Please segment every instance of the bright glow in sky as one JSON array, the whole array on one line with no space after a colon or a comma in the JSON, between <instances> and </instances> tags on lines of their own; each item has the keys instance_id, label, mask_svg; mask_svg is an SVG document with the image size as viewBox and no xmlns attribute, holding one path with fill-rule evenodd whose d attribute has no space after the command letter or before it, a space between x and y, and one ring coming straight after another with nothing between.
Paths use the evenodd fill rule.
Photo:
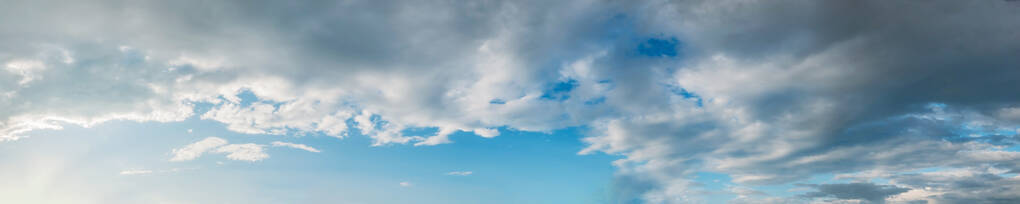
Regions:
<instances>
[{"instance_id":1,"label":"bright glow in sky","mask_svg":"<svg viewBox=\"0 0 1020 204\"><path fill-rule=\"evenodd\" d=\"M620 1L588 0L550 1L250 1L0 0L0 167L0 203L712 203L1020 203L1020 25L1020 1L760 1L738 0Z\"/></svg>"}]
</instances>

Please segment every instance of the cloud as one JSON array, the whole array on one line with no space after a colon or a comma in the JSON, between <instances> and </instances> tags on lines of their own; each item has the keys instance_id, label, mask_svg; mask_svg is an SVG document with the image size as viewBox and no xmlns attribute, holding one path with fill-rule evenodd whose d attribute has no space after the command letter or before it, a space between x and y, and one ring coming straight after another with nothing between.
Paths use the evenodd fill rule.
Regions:
<instances>
[{"instance_id":1,"label":"cloud","mask_svg":"<svg viewBox=\"0 0 1020 204\"><path fill-rule=\"evenodd\" d=\"M885 199L892 196L906 192L910 189L906 188L903 188L891 185L878 185L870 183L847 183L843 184L816 184L802 185L817 189L817 191L804 194L802 196L810 198L829 197L846 200L860 200L872 203L884 203Z\"/></svg>"},{"instance_id":2,"label":"cloud","mask_svg":"<svg viewBox=\"0 0 1020 204\"><path fill-rule=\"evenodd\" d=\"M1002 174L1011 170L992 168L968 168L964 169L955 169L918 173L906 173L896 174L887 177L892 181L905 186L911 187L910 195L905 194L891 199L897 201L926 201L930 203L1011 203L1020 202L1020 181L1020 177L1003 175Z\"/></svg>"},{"instance_id":3,"label":"cloud","mask_svg":"<svg viewBox=\"0 0 1020 204\"><path fill-rule=\"evenodd\" d=\"M41 61L21 60L12 60L7 63L5 67L6 70L17 75L20 75L21 79L18 82L18 84L23 86L39 77L34 73L45 69L45 65Z\"/></svg>"},{"instance_id":4,"label":"cloud","mask_svg":"<svg viewBox=\"0 0 1020 204\"><path fill-rule=\"evenodd\" d=\"M399 186L404 187L409 187L413 186L413 184L409 182L408 182L404 181L406 182L401 182L400 181Z\"/></svg>"},{"instance_id":5,"label":"cloud","mask_svg":"<svg viewBox=\"0 0 1020 204\"><path fill-rule=\"evenodd\" d=\"M454 171L446 173L446 175L457 176L467 176L473 174L473 172L471 171Z\"/></svg>"},{"instance_id":6,"label":"cloud","mask_svg":"<svg viewBox=\"0 0 1020 204\"><path fill-rule=\"evenodd\" d=\"M298 144L283 142L279 141L275 141L271 143L272 146L277 147L287 147L304 150L306 151L318 153L321 151L317 149L303 144Z\"/></svg>"},{"instance_id":7,"label":"cloud","mask_svg":"<svg viewBox=\"0 0 1020 204\"><path fill-rule=\"evenodd\" d=\"M194 170L199 168L171 168L173 169L154 170L142 169L138 169L124 170L119 172L120 175L128 175L126 176L135 175L144 175L160 173L172 173L184 171L189 170Z\"/></svg>"},{"instance_id":8,"label":"cloud","mask_svg":"<svg viewBox=\"0 0 1020 204\"><path fill-rule=\"evenodd\" d=\"M265 159L270 156L264 152L263 145L261 145L250 143L245 144L231 144L222 146L215 150L215 152L220 153L227 153L226 157L229 159L236 160L253 162L258 161Z\"/></svg>"},{"instance_id":9,"label":"cloud","mask_svg":"<svg viewBox=\"0 0 1020 204\"><path fill-rule=\"evenodd\" d=\"M173 157L169 161L188 161L193 160L201 156L206 152L219 153L225 153L228 159L254 162L255 161L259 161L269 157L264 151L263 145L253 144L255 143L237 144L228 144L227 140L216 137L208 137L204 139L177 149L172 150Z\"/></svg>"},{"instance_id":10,"label":"cloud","mask_svg":"<svg viewBox=\"0 0 1020 204\"><path fill-rule=\"evenodd\" d=\"M562 48L543 49L523 55L516 50L535 50L549 44L539 42L517 43L545 35L556 41L573 37L545 27L528 25L528 19L504 18L492 14L532 18L537 13L553 13L572 20L549 23L566 26L599 15L587 13L588 5L581 3L564 3L579 7L568 12L516 10L528 2L494 2L463 5L389 5L367 2L344 4L328 2L294 4L291 10L275 12L276 17L266 18L255 8L237 7L248 3L224 1L211 6L237 11L212 23L230 24L234 28L209 27L175 16L200 16L212 11L191 9L188 2L172 3L148 2L132 5L132 12L125 12L117 6L100 2L76 3L55 9L70 15L92 16L96 18L56 18L46 15L17 12L46 6L46 2L27 2L5 14L29 17L39 22L4 22L20 34L51 33L52 39L42 37L10 42L13 59L0 59L5 62L40 61L48 68L42 69L32 87L4 86L14 97L5 104L16 108L4 113L3 138L16 139L33 130L59 128L66 124L91 125L113 120L157 121L162 122L179 121L197 114L203 119L224 122L231 131L253 134L299 134L319 132L338 137L348 135L348 120L374 138L376 145L413 143L419 145L450 144L446 134L426 137L401 136L400 129L414 127L440 127L448 132L465 131L489 138L498 135L497 127L511 126L516 129L546 131L580 123L558 120L561 113L538 111L559 106L540 98L545 83L558 78L556 69L538 70L531 65L560 59L545 57L568 52ZM96 93L86 98L76 98L76 103L39 103L48 95L77 95L73 93ZM337 13L374 15L388 23L378 25L365 24L357 20L332 15ZM299 28L292 23L271 23L259 19L287 19L294 22L306 22L309 27ZM221 36L238 30L259 34L244 38ZM38 24L93 25L76 31L70 26L39 27ZM212 108L204 113L195 113L195 104L212 104ZM292 67L297 75L284 74L273 67ZM338 30L352 35L344 38L326 37ZM92 5L94 10L74 10L75 4ZM597 30L600 25L579 25L578 30ZM241 101L241 93L251 93L256 101ZM451 14L442 16L424 15L420 10ZM263 2L267 8L281 8L277 2ZM563 48L592 42L570 41ZM80 40L76 37L110 40L97 42ZM73 74L68 70L91 70L86 73ZM141 33L150 38L116 33ZM505 100L505 104L490 104L495 99ZM584 36L588 39L599 39L603 36ZM62 82L77 81L75 87ZM113 105L104 100L117 98ZM146 25L164 25L153 29ZM201 41L216 43L186 43Z\"/></svg>"},{"instance_id":11,"label":"cloud","mask_svg":"<svg viewBox=\"0 0 1020 204\"><path fill-rule=\"evenodd\" d=\"M121 175L139 175L150 174L154 172L151 170L125 170L118 173Z\"/></svg>"},{"instance_id":12,"label":"cloud","mask_svg":"<svg viewBox=\"0 0 1020 204\"><path fill-rule=\"evenodd\" d=\"M977 4L943 1L914 5L924 9L905 11L904 4L874 1L843 4L837 3L706 1L677 2L670 9L677 11L660 13L677 18L682 43L696 49L686 52L687 59L669 77L652 79L666 80L666 89L680 89L675 96L631 97L626 101L644 108L617 108L631 111L623 117L610 117L594 123L594 136L585 140L592 146L581 153L598 151L623 154L626 158L616 162L625 178L650 188L630 197L662 202L683 200L690 184L684 181L698 170L728 173L738 185L781 184L804 179L813 175L874 170L907 171L934 167L991 165L1017 162L1013 158L962 156L1011 143L1016 134L1013 130L1019 124L1005 119L1002 109L1016 106L1017 95L997 88L1018 85L997 76L1016 76L1016 60L1007 60L1010 50L1020 46L999 29L1003 26L1017 28L1015 23L1001 20L1016 17L1016 7L1004 2ZM956 21L929 18L937 9L967 7L973 10L954 12ZM989 39L956 31L961 28L986 31ZM862 9L849 13L841 13L847 6ZM633 93L665 92L647 88ZM948 52L930 51L931 47L940 47ZM923 33L921 38L903 33ZM982 67L977 72L965 67ZM869 17L850 17L866 13ZM974 76L964 79L956 76Z\"/></svg>"},{"instance_id":13,"label":"cloud","mask_svg":"<svg viewBox=\"0 0 1020 204\"><path fill-rule=\"evenodd\" d=\"M187 161L196 159L207 152L220 153L224 153L228 159L253 162L262 160L270 157L265 151L265 145L251 143L241 144L230 144L224 139L216 137L209 137L202 140L185 146L181 148L173 149L171 153L175 156L169 161ZM311 152L321 152L320 150L306 145L290 143L278 141L274 141L270 145L274 147L285 147L299 149Z\"/></svg>"},{"instance_id":14,"label":"cloud","mask_svg":"<svg viewBox=\"0 0 1020 204\"><path fill-rule=\"evenodd\" d=\"M736 185L781 184L802 181L818 174L847 174L883 170L890 176L921 169L993 167L1017 171L1017 156L1001 149L1018 144L1017 92L1007 87L1020 87L1017 53L1020 7L1009 1L932 1L923 3L883 1L824 2L800 1L554 1L482 1L470 3L442 3L357 1L337 2L160 1L125 4L100 1L51 2L23 1L0 9L0 66L0 141L24 138L36 130L60 129L67 125L90 126L113 120L172 122L192 117L219 122L238 133L284 135L323 134L343 139L355 132L370 137L374 146L409 144L418 146L454 143L449 134L460 132L495 138L501 130L546 132L567 127L588 127L583 154L604 153L620 155L615 189L618 200L663 203L694 201L699 187L690 180L695 172L708 171L731 175ZM172 161L192 160L210 151L240 160L257 161L268 157L259 144L227 144L224 139L174 149ZM404 136L403 129L421 127L438 128L434 135ZM999 188L981 188L1002 201L1017 198ZM966 185L946 185L945 198L970 199L950 189L965 189ZM901 195L920 193L919 186Z\"/></svg>"},{"instance_id":15,"label":"cloud","mask_svg":"<svg viewBox=\"0 0 1020 204\"><path fill-rule=\"evenodd\" d=\"M227 141L224 139L216 137L208 137L204 139L177 149L173 149L172 152L173 156L169 161L186 161L193 160L199 157L206 152L214 150L216 148L227 144Z\"/></svg>"}]
</instances>

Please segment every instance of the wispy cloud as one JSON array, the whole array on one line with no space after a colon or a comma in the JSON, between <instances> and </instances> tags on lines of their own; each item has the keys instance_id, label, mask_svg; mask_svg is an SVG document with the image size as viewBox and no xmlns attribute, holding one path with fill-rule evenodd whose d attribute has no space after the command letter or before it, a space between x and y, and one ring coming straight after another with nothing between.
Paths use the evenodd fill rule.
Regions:
<instances>
[{"instance_id":1,"label":"wispy cloud","mask_svg":"<svg viewBox=\"0 0 1020 204\"><path fill-rule=\"evenodd\" d=\"M473 172L471 171L454 171L446 173L446 175L461 176L467 176L473 174Z\"/></svg>"},{"instance_id":2,"label":"wispy cloud","mask_svg":"<svg viewBox=\"0 0 1020 204\"><path fill-rule=\"evenodd\" d=\"M136 175L149 174L154 172L151 170L124 170L119 173L121 175Z\"/></svg>"},{"instance_id":3,"label":"wispy cloud","mask_svg":"<svg viewBox=\"0 0 1020 204\"><path fill-rule=\"evenodd\" d=\"M228 144L227 140L216 137L209 137L200 141L187 145L184 147L172 150L173 158L169 159L176 162L193 160L201 156L206 152L221 153L225 153L227 158L232 160L251 161L259 161L268 158L269 156L264 150L263 145L251 143L241 144Z\"/></svg>"},{"instance_id":4,"label":"wispy cloud","mask_svg":"<svg viewBox=\"0 0 1020 204\"><path fill-rule=\"evenodd\" d=\"M199 157L203 154L217 147L228 144L226 143L228 142L224 139L216 137L209 137L202 140L185 146L181 148L175 149L172 150L173 158L170 159L170 161L186 161L193 160Z\"/></svg>"},{"instance_id":5,"label":"wispy cloud","mask_svg":"<svg viewBox=\"0 0 1020 204\"><path fill-rule=\"evenodd\" d=\"M304 150L311 152L319 153L321 151L317 149L303 144L299 144L284 142L279 141L275 141L271 143L272 146L277 147L287 147Z\"/></svg>"},{"instance_id":6,"label":"wispy cloud","mask_svg":"<svg viewBox=\"0 0 1020 204\"><path fill-rule=\"evenodd\" d=\"M144 175L151 174L168 173L172 173L190 170L195 170L199 168L173 168L171 169L158 170L138 169L133 169L120 171L119 174L122 175L128 176L133 175Z\"/></svg>"},{"instance_id":7,"label":"wispy cloud","mask_svg":"<svg viewBox=\"0 0 1020 204\"><path fill-rule=\"evenodd\" d=\"M268 158L269 156L264 150L263 146L261 145L250 143L245 144L232 144L223 146L217 149L216 152L221 153L227 153L226 157L233 160L248 161L253 162L262 160Z\"/></svg>"}]
</instances>

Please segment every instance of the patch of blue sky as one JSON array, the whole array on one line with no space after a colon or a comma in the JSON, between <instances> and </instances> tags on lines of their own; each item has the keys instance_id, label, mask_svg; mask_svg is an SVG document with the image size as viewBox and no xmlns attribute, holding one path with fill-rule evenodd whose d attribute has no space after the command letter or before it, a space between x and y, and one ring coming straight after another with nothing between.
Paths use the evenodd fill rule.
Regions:
<instances>
[{"instance_id":1,"label":"patch of blue sky","mask_svg":"<svg viewBox=\"0 0 1020 204\"><path fill-rule=\"evenodd\" d=\"M41 171L23 163L36 158L35 164L49 164L39 158L61 158L58 171L74 171L74 174L61 174L61 179L104 184L89 185L89 189L68 188L73 191L96 191L189 198L195 201L224 203L249 201L251 195L260 194L258 202L277 203L530 203L607 203L610 196L609 186L614 170L610 163L620 157L602 154L576 155L586 145L581 142L583 128L571 128L544 133L522 132L500 127L501 135L494 138L482 138L467 132L457 132L450 136L456 143L434 146L390 145L371 148L371 139L352 130L350 138L340 139L314 133L302 136L248 135L228 131L222 123L192 118L183 122L163 123L108 122L91 128L69 126L63 130L47 130L32 132L32 137L14 142L0 143L0 166L9 171ZM309 145L322 151L318 153L283 147L266 147L269 158L256 162L227 160L223 154L208 153L193 161L169 162L171 150L212 136L224 138L232 144L252 143L266 145L275 140ZM150 170L154 173L142 175L118 175L123 170ZM432 134L435 128L406 129L407 134ZM472 175L462 176L445 175L454 171L473 171ZM402 187L399 182L409 182L412 186Z\"/></svg>"},{"instance_id":2,"label":"patch of blue sky","mask_svg":"<svg viewBox=\"0 0 1020 204\"><path fill-rule=\"evenodd\" d=\"M1020 134L1020 127L1006 128L999 127L1001 128L997 128L993 131L996 132L993 134L1004 135L1016 135Z\"/></svg>"},{"instance_id":3,"label":"patch of blue sky","mask_svg":"<svg viewBox=\"0 0 1020 204\"><path fill-rule=\"evenodd\" d=\"M638 53L645 56L654 57L676 57L680 54L678 49L681 45L679 40L674 37L669 37L667 38L650 38L646 40L642 43L638 45L637 49Z\"/></svg>"},{"instance_id":4,"label":"patch of blue sky","mask_svg":"<svg viewBox=\"0 0 1020 204\"><path fill-rule=\"evenodd\" d=\"M259 98L252 91L245 89L236 95L240 100L240 106L245 107L249 106L255 102L259 101Z\"/></svg>"},{"instance_id":5,"label":"patch of blue sky","mask_svg":"<svg viewBox=\"0 0 1020 204\"><path fill-rule=\"evenodd\" d=\"M943 171L948 169L949 168L941 167L931 167L927 168L924 168L911 171L900 172L903 174L918 173L927 173Z\"/></svg>"},{"instance_id":6,"label":"patch of blue sky","mask_svg":"<svg viewBox=\"0 0 1020 204\"><path fill-rule=\"evenodd\" d=\"M703 107L703 98L699 95L686 89L679 86L668 84L666 84L667 89L674 94L678 95L684 98L684 99L688 99L694 101L698 107Z\"/></svg>"},{"instance_id":7,"label":"patch of blue sky","mask_svg":"<svg viewBox=\"0 0 1020 204\"><path fill-rule=\"evenodd\" d=\"M602 40L606 42L616 42L623 41L630 45L636 41L637 45L634 49L638 55L650 57L677 57L682 54L679 49L682 45L678 38L671 36L655 36L651 37L636 33L636 28L632 18L624 14L617 14L604 22L603 26L605 31Z\"/></svg>"},{"instance_id":8,"label":"patch of blue sky","mask_svg":"<svg viewBox=\"0 0 1020 204\"><path fill-rule=\"evenodd\" d=\"M563 101L569 99L570 95L569 93L579 85L578 81L571 79L566 80L557 82L549 85L540 97L542 99L559 101Z\"/></svg>"},{"instance_id":9,"label":"patch of blue sky","mask_svg":"<svg viewBox=\"0 0 1020 204\"><path fill-rule=\"evenodd\" d=\"M436 127L409 127L411 128L406 128L403 130L401 130L401 134L405 135L406 136L430 136L435 135L437 134L439 129ZM350 128L351 127L356 127L352 125L354 124L348 124ZM350 121L347 122L350 123Z\"/></svg>"},{"instance_id":10,"label":"patch of blue sky","mask_svg":"<svg viewBox=\"0 0 1020 204\"><path fill-rule=\"evenodd\" d=\"M194 109L195 113L192 117L193 118L197 118L201 115L213 109L217 104L210 103L206 102L194 102L193 105L194 103L193 111Z\"/></svg>"},{"instance_id":11,"label":"patch of blue sky","mask_svg":"<svg viewBox=\"0 0 1020 204\"><path fill-rule=\"evenodd\" d=\"M493 99L488 103L493 104L497 104L501 105L506 103L506 101L502 99Z\"/></svg>"},{"instance_id":12,"label":"patch of blue sky","mask_svg":"<svg viewBox=\"0 0 1020 204\"><path fill-rule=\"evenodd\" d=\"M285 103L283 102L269 100L265 100L260 98L253 92L249 90L245 89L236 95L240 100L239 105L243 107L248 107L257 102L265 104L271 104L276 110Z\"/></svg>"}]
</instances>

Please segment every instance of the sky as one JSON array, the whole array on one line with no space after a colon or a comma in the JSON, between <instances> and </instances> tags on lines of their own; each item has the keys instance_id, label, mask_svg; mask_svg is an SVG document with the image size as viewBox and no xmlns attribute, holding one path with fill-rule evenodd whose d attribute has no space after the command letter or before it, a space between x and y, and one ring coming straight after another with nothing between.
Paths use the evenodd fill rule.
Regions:
<instances>
[{"instance_id":1,"label":"sky","mask_svg":"<svg viewBox=\"0 0 1020 204\"><path fill-rule=\"evenodd\" d=\"M708 0L428 1L244 1L0 0L0 107L0 203L774 203L1020 203L1020 41L1020 4L1016 1L800 1Z\"/></svg>"}]
</instances>

